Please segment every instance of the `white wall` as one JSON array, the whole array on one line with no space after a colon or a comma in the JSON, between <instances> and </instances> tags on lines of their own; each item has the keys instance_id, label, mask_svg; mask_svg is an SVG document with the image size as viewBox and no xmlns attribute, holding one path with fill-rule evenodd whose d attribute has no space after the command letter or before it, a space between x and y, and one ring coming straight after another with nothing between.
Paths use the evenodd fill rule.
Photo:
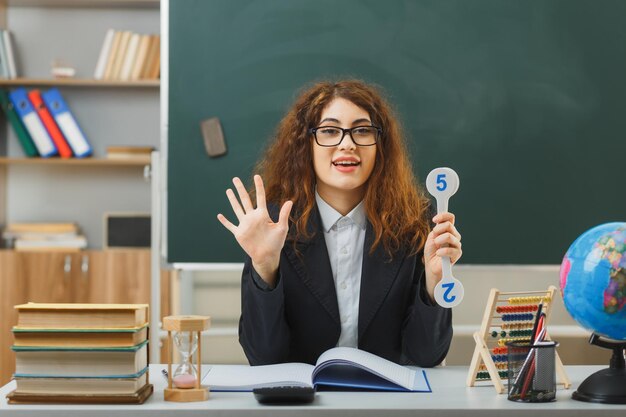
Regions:
<instances>
[{"instance_id":1,"label":"white wall","mask_svg":"<svg viewBox=\"0 0 626 417\"><path fill-rule=\"evenodd\" d=\"M551 285L558 287L558 265L540 266L517 266L511 265L485 266L459 265L454 267L454 275L463 282L465 290L465 299L453 312L454 339L446 363L450 365L469 365L474 347L472 333L479 329L491 287L504 291L520 291L545 290ZM212 316L212 328L207 334L206 341L203 346L203 360L208 363L245 363L245 357L237 340L237 324L241 308L240 299L240 270L191 272L187 282L186 297L193 306L189 312ZM552 338L560 342L559 352L565 364L585 363L592 364L608 364L608 351L587 345L589 333L578 326L566 312L559 294L553 305L549 327ZM188 284L193 280L193 285Z\"/></svg>"}]
</instances>

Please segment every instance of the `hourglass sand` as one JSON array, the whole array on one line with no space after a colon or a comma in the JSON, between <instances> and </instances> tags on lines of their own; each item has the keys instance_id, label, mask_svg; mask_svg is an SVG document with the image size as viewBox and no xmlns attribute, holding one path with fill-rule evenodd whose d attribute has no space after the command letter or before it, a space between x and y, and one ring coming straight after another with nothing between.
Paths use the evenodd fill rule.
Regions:
<instances>
[{"instance_id":1,"label":"hourglass sand","mask_svg":"<svg viewBox=\"0 0 626 417\"><path fill-rule=\"evenodd\" d=\"M172 377L173 383L176 388L194 388L198 374L195 369L190 359L197 349L198 345L198 334L194 332L176 332L174 335L174 343L181 356L181 362L174 372Z\"/></svg>"},{"instance_id":2,"label":"hourglass sand","mask_svg":"<svg viewBox=\"0 0 626 417\"><path fill-rule=\"evenodd\" d=\"M168 331L168 386L164 392L164 400L169 401L182 402L203 401L208 399L208 387L201 387L201 332L210 328L210 317L202 316L168 316L163 319L163 329ZM181 362L172 375L173 340L181 357ZM197 371L192 362L192 355L197 352ZM171 332L175 332L173 338Z\"/></svg>"}]
</instances>

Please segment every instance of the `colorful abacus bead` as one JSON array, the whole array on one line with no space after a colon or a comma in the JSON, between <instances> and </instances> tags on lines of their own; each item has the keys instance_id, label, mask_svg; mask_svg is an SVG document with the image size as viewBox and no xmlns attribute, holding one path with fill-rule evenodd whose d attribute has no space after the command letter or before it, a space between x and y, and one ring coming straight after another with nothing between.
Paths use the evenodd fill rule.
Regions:
<instances>
[{"instance_id":1,"label":"colorful abacus bead","mask_svg":"<svg viewBox=\"0 0 626 417\"><path fill-rule=\"evenodd\" d=\"M514 330L510 331L510 336L513 337L522 337L527 336L525 337L531 336L532 332L532 329L525 329L523 330Z\"/></svg>"},{"instance_id":2,"label":"colorful abacus bead","mask_svg":"<svg viewBox=\"0 0 626 417\"><path fill-rule=\"evenodd\" d=\"M523 321L532 320L533 318L533 314L529 313L525 313L523 314L503 314L501 318L502 320L506 322L511 321Z\"/></svg>"},{"instance_id":3,"label":"colorful abacus bead","mask_svg":"<svg viewBox=\"0 0 626 417\"><path fill-rule=\"evenodd\" d=\"M508 350L509 349L505 346L501 347L499 346L492 348L492 353L495 355L503 354L507 354Z\"/></svg>"}]
</instances>

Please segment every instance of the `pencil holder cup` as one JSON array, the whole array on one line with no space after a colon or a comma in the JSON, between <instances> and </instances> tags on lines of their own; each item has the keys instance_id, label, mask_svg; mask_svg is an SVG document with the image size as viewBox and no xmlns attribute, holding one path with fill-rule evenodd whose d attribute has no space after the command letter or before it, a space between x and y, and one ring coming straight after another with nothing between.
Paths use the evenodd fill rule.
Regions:
<instances>
[{"instance_id":1,"label":"pencil holder cup","mask_svg":"<svg viewBox=\"0 0 626 417\"><path fill-rule=\"evenodd\" d=\"M555 357L555 349L559 344L554 341L543 341L532 344L525 342L508 342L508 400L522 402L548 402L556 400L556 380Z\"/></svg>"}]
</instances>

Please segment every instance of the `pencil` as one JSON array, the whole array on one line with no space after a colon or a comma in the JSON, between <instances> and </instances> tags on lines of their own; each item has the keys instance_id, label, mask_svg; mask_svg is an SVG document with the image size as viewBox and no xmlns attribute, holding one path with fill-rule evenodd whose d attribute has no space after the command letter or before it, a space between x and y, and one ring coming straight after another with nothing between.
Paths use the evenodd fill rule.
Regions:
<instances>
[{"instance_id":1,"label":"pencil","mask_svg":"<svg viewBox=\"0 0 626 417\"><path fill-rule=\"evenodd\" d=\"M531 348L534 343L540 318L542 314L543 305L543 301L538 304L538 307L533 328L531 335L531 342L530 340Z\"/></svg>"},{"instance_id":2,"label":"pencil","mask_svg":"<svg viewBox=\"0 0 626 417\"><path fill-rule=\"evenodd\" d=\"M520 393L521 399L524 399L526 394L528 391L530 382L532 379L536 370L536 357L538 353L536 347L532 347L529 355L531 359L530 360L530 365L522 388ZM536 333L534 336L534 343L543 341L546 332L545 327L545 313L540 313L539 320Z\"/></svg>"},{"instance_id":3,"label":"pencil","mask_svg":"<svg viewBox=\"0 0 626 417\"><path fill-rule=\"evenodd\" d=\"M541 301L538 305L537 313L536 314L530 341L529 351L527 356L513 385L509 391L509 395L513 395L518 392L521 392L523 383L525 379L524 375L529 371L529 368L533 360L534 353L533 346L535 342L540 319L542 315L543 304Z\"/></svg>"}]
</instances>

